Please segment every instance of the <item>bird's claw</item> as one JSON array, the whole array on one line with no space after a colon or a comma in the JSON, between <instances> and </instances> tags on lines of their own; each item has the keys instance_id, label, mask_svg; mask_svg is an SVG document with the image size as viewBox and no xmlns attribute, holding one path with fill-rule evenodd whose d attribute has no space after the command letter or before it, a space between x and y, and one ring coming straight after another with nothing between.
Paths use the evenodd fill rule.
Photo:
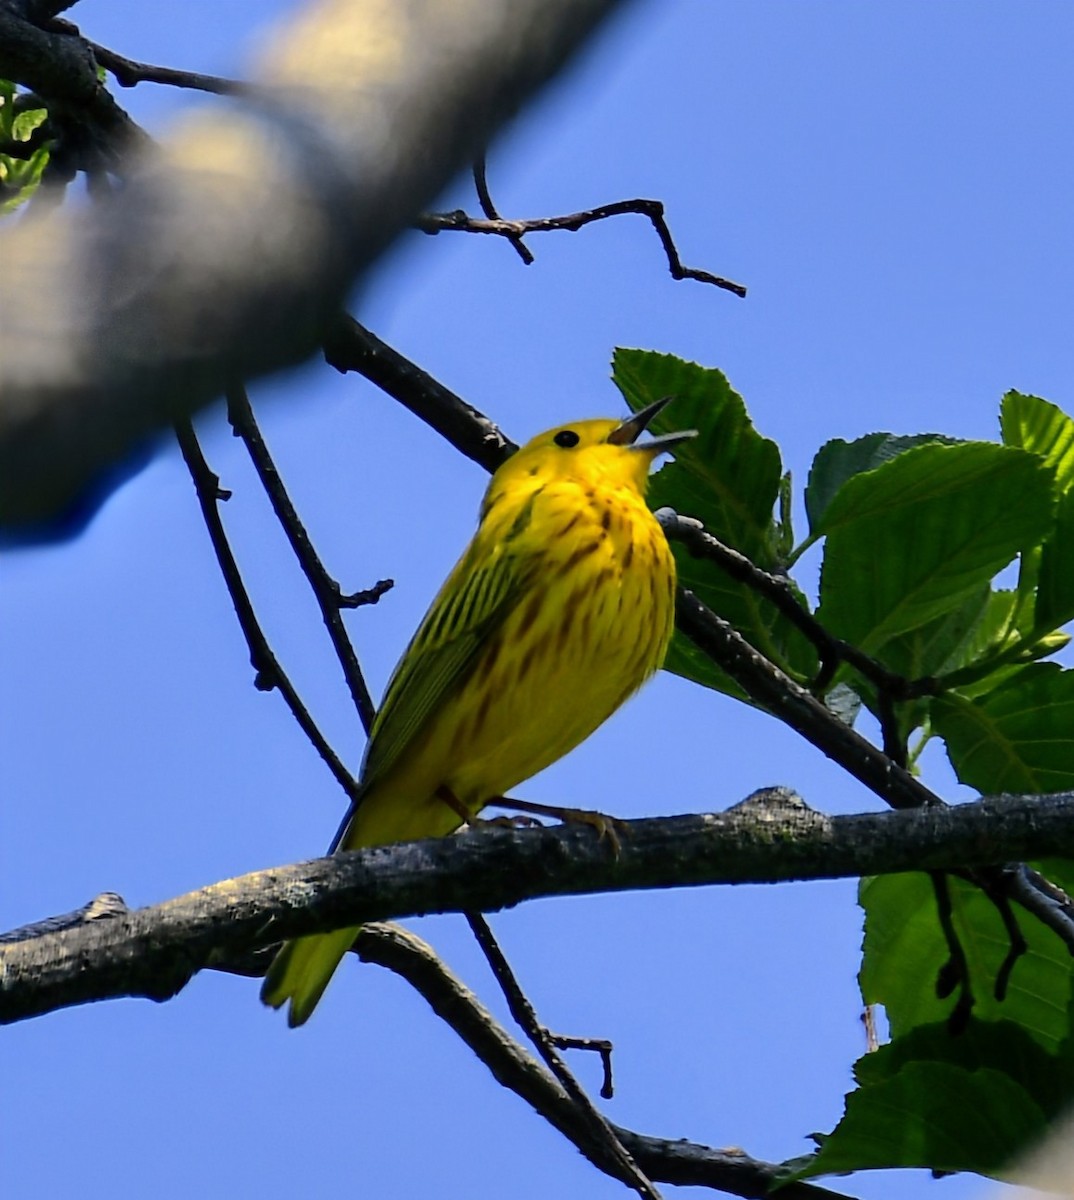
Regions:
<instances>
[{"instance_id":1,"label":"bird's claw","mask_svg":"<svg viewBox=\"0 0 1074 1200\"><path fill-rule=\"evenodd\" d=\"M595 810L564 808L561 812L560 819L565 823L586 824L597 831L599 843L607 840L616 858L620 857L622 842L620 834L626 835L628 828L626 823L614 817Z\"/></svg>"},{"instance_id":2,"label":"bird's claw","mask_svg":"<svg viewBox=\"0 0 1074 1200\"><path fill-rule=\"evenodd\" d=\"M541 827L541 822L534 817L521 814L510 816L506 815L490 818L471 817L468 822L471 827L489 827L526 828Z\"/></svg>"}]
</instances>

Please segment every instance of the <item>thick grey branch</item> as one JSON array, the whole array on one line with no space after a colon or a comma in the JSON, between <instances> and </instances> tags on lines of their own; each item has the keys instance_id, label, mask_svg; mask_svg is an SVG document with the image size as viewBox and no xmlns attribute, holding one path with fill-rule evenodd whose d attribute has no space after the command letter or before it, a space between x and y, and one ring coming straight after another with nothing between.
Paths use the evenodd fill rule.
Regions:
<instances>
[{"instance_id":1,"label":"thick grey branch","mask_svg":"<svg viewBox=\"0 0 1074 1200\"><path fill-rule=\"evenodd\" d=\"M129 995L167 1000L201 969L281 939L367 921L430 913L498 910L535 897L716 884L820 879L917 870L981 867L1049 855L1074 855L1074 793L989 799L976 804L839 817L817 814L786 789L771 789L724 813L624 822L619 857L588 826L530 829L481 828L451 837L370 849L244 875L157 905L0 947L0 1022L9 1022L77 1003Z\"/></svg>"},{"instance_id":2,"label":"thick grey branch","mask_svg":"<svg viewBox=\"0 0 1074 1200\"><path fill-rule=\"evenodd\" d=\"M316 0L281 30L252 78L273 83L273 99L253 99L190 116L164 146L125 173L125 185L89 210L62 210L11 226L0 241L7 299L0 334L0 523L12 525L50 517L71 503L89 481L152 433L218 395L230 378L247 378L298 361L315 351L356 279L459 169L467 165L525 100L559 69L621 0ZM54 54L71 61L65 103L108 103L91 72L92 54L76 36L34 28L7 2L0 6L0 73L38 84L46 101L56 80L42 75Z\"/></svg>"}]
</instances>

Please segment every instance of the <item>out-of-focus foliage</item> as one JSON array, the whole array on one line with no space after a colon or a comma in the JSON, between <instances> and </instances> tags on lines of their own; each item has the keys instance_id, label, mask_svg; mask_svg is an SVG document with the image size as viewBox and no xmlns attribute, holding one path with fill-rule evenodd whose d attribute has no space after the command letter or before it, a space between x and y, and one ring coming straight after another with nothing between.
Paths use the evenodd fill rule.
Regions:
<instances>
[{"instance_id":1,"label":"out-of-focus foliage","mask_svg":"<svg viewBox=\"0 0 1074 1200\"><path fill-rule=\"evenodd\" d=\"M18 93L14 85L6 80L0 80L0 213L12 211L30 198L39 185L45 168L49 160L49 147L42 133L48 115L46 110L24 94Z\"/></svg>"}]
</instances>

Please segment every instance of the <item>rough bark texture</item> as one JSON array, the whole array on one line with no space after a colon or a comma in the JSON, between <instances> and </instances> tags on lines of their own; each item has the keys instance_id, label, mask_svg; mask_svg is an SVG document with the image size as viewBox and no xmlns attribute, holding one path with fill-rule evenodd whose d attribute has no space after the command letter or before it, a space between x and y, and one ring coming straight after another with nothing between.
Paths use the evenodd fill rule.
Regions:
<instances>
[{"instance_id":1,"label":"rough bark texture","mask_svg":"<svg viewBox=\"0 0 1074 1200\"><path fill-rule=\"evenodd\" d=\"M778 788L758 793L725 813L622 822L619 853L590 827L578 825L536 829L481 828L452 837L372 849L246 874L154 906L78 922L59 930L28 929L0 946L0 1022L9 1022L90 1001L134 994L162 1001L176 993L201 968L224 963L286 937L368 921L431 913L498 910L535 897L726 883L750 883L846 877L913 870L993 866L1014 860L1074 854L1074 794L995 798L956 807L830 817L810 809L793 792Z\"/></svg>"}]
</instances>

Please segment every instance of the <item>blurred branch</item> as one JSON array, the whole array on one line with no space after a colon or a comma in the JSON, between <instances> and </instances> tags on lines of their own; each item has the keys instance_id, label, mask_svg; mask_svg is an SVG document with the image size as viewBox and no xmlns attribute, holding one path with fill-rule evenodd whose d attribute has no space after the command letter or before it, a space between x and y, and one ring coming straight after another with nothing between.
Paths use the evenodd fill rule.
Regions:
<instances>
[{"instance_id":1,"label":"blurred branch","mask_svg":"<svg viewBox=\"0 0 1074 1200\"><path fill-rule=\"evenodd\" d=\"M977 803L830 818L811 809L792 793L778 788L759 793L727 812L623 822L621 851L614 857L592 828L574 825L531 829L480 828L450 837L374 848L247 874L129 914L0 946L0 1022L10 1022L74 1004L126 995L168 999L202 968L286 938L376 920L439 912L495 911L537 897L718 884L837 878L915 870L972 868L1051 855L1074 856L1074 793L998 797Z\"/></svg>"},{"instance_id":2,"label":"blurred branch","mask_svg":"<svg viewBox=\"0 0 1074 1200\"><path fill-rule=\"evenodd\" d=\"M462 210L446 213L426 213L418 217L415 223L423 232L434 235L445 230L499 236L508 239L520 253L525 250L524 262L528 265L534 258L520 240L526 234L553 231L577 231L590 224L617 216L630 214L643 215L650 221L658 236L667 259L670 273L675 280L689 279L709 284L744 298L747 293L745 286L703 270L685 266L682 262L664 216L664 205L658 200L639 198L618 201L571 214L553 217L505 220L496 215L486 188L482 194L483 174L478 175L475 168L480 200L486 213L486 219L472 218Z\"/></svg>"},{"instance_id":3,"label":"blurred branch","mask_svg":"<svg viewBox=\"0 0 1074 1200\"><path fill-rule=\"evenodd\" d=\"M580 1116L569 1095L553 1076L510 1036L476 997L421 939L395 925L367 924L356 939L355 951L362 960L389 969L413 987L485 1065L498 1083L514 1092L577 1147L591 1163L605 1170L603 1143L595 1144L590 1125ZM668 1140L647 1136L610 1123L611 1130L648 1178L672 1184L702 1186L751 1200L766 1198L780 1173L779 1166L759 1161L738 1150L721 1151L684 1140ZM839 1200L842 1195L812 1184L796 1183L782 1188L778 1194L786 1200Z\"/></svg>"},{"instance_id":4,"label":"blurred branch","mask_svg":"<svg viewBox=\"0 0 1074 1200\"><path fill-rule=\"evenodd\" d=\"M255 672L255 687L262 691L278 690L301 728L350 800L357 794L357 782L340 760L316 724L272 650L257 618L226 535L219 511L219 503L231 495L220 488L219 479L208 466L196 437L192 423L182 420L176 424L176 433L182 454L194 483L200 507L221 572L249 650L251 664Z\"/></svg>"},{"instance_id":5,"label":"blurred branch","mask_svg":"<svg viewBox=\"0 0 1074 1200\"><path fill-rule=\"evenodd\" d=\"M0 524L15 527L68 513L92 482L151 435L218 396L231 378L249 378L303 360L324 340L345 295L387 246L539 87L557 72L624 0L406 0L391 4L315 0L282 26L250 78L273 86L237 104L189 114L165 144L124 169L125 185L88 210L63 209L8 225L0 239L6 294L17 298L0 327ZM124 141L125 120L98 80L92 48L73 33L36 26L30 0L6 0L0 7L0 74L35 90L47 103L98 108Z\"/></svg>"},{"instance_id":6,"label":"blurred branch","mask_svg":"<svg viewBox=\"0 0 1074 1200\"><path fill-rule=\"evenodd\" d=\"M234 432L244 443L278 520L310 585L365 732L369 735L376 712L355 651L342 620L341 609L374 604L393 585L391 580L381 580L372 588L349 594L343 593L338 582L328 574L288 494L255 419L246 391L241 385L232 383L227 390L228 414Z\"/></svg>"}]
</instances>

